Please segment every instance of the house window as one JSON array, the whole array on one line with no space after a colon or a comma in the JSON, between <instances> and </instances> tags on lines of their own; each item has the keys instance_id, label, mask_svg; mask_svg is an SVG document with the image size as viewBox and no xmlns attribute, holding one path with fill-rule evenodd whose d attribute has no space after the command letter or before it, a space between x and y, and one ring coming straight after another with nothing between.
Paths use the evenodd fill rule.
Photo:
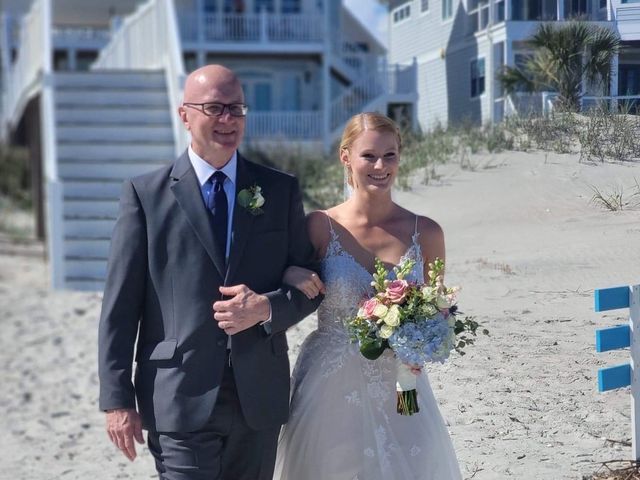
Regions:
<instances>
[{"instance_id":1,"label":"house window","mask_svg":"<svg viewBox=\"0 0 640 480\"><path fill-rule=\"evenodd\" d=\"M429 7L429 0L421 0L421 11L424 12L428 11Z\"/></svg>"},{"instance_id":2,"label":"house window","mask_svg":"<svg viewBox=\"0 0 640 480\"><path fill-rule=\"evenodd\" d=\"M477 97L481 95L485 92L485 62L484 58L480 58L472 61L471 64L471 98Z\"/></svg>"},{"instance_id":3,"label":"house window","mask_svg":"<svg viewBox=\"0 0 640 480\"><path fill-rule=\"evenodd\" d=\"M255 13L259 13L263 11L264 10L269 13L273 13L274 11L274 0L254 0L254 9Z\"/></svg>"},{"instance_id":4,"label":"house window","mask_svg":"<svg viewBox=\"0 0 640 480\"><path fill-rule=\"evenodd\" d=\"M252 111L269 111L273 109L273 77L270 73L264 72L250 72L242 73L241 71L240 75L242 87L245 95L245 100Z\"/></svg>"},{"instance_id":5,"label":"house window","mask_svg":"<svg viewBox=\"0 0 640 480\"><path fill-rule=\"evenodd\" d=\"M94 63L98 56L98 52L94 50L80 50L76 52L76 70L82 71L86 71L90 70L91 65Z\"/></svg>"},{"instance_id":6,"label":"house window","mask_svg":"<svg viewBox=\"0 0 640 480\"><path fill-rule=\"evenodd\" d=\"M282 1L281 5L282 13L300 13L301 11L301 1L299 0L280 0Z\"/></svg>"},{"instance_id":7,"label":"house window","mask_svg":"<svg viewBox=\"0 0 640 480\"><path fill-rule=\"evenodd\" d=\"M70 69L69 54L68 50L55 50L53 53L53 67L55 71L64 71Z\"/></svg>"},{"instance_id":8,"label":"house window","mask_svg":"<svg viewBox=\"0 0 640 480\"><path fill-rule=\"evenodd\" d=\"M409 18L411 14L411 10L410 5L407 5L395 11L394 14L393 19L394 23L396 23Z\"/></svg>"},{"instance_id":9,"label":"house window","mask_svg":"<svg viewBox=\"0 0 640 480\"><path fill-rule=\"evenodd\" d=\"M446 20L451 18L453 13L453 0L442 0L442 20Z\"/></svg>"},{"instance_id":10,"label":"house window","mask_svg":"<svg viewBox=\"0 0 640 480\"><path fill-rule=\"evenodd\" d=\"M204 0L204 11L207 13L216 13L217 11L217 0Z\"/></svg>"}]
</instances>

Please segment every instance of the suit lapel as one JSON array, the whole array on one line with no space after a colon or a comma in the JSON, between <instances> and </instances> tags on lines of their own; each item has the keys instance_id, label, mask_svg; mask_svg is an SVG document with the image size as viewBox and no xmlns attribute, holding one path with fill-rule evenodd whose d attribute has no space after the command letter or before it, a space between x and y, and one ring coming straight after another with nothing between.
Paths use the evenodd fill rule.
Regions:
<instances>
[{"instance_id":1,"label":"suit lapel","mask_svg":"<svg viewBox=\"0 0 640 480\"><path fill-rule=\"evenodd\" d=\"M237 164L236 191L232 228L232 239L227 272L225 279L225 285L228 285L236 271L247 241L255 217L248 210L237 203L237 197L239 192L244 189L252 187L255 183L255 178L250 168L250 164L238 153Z\"/></svg>"},{"instance_id":2,"label":"suit lapel","mask_svg":"<svg viewBox=\"0 0 640 480\"><path fill-rule=\"evenodd\" d=\"M171 189L178 203L183 210L189 222L220 274L221 278L225 277L225 270L224 247L216 244L212 230L210 215L202 199L201 188L186 151L177 161L170 175L173 180Z\"/></svg>"}]
</instances>

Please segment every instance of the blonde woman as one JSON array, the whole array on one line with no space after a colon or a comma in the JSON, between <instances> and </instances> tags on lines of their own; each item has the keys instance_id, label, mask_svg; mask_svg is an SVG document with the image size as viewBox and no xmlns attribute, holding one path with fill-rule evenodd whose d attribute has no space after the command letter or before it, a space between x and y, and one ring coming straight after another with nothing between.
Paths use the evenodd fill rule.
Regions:
<instances>
[{"instance_id":1,"label":"blonde woman","mask_svg":"<svg viewBox=\"0 0 640 480\"><path fill-rule=\"evenodd\" d=\"M285 281L301 290L310 298L325 292L325 298L318 311L318 328L305 340L292 376L292 399L290 419L283 429L279 444L275 480L448 480L461 478L456 455L425 373L419 373L418 384L420 412L412 416L401 416L396 412L395 361L389 349L376 361L365 360L351 341L343 325L343 319L354 315L363 296L369 294L375 257L381 259L389 269L408 257L416 262L408 279L422 281L428 262L445 256L444 234L437 222L409 211L392 202L391 191L398 169L402 144L399 130L391 119L376 113L362 113L353 117L345 129L339 149L340 160L345 167L353 193L347 201L330 209L311 213L307 221L308 230L321 266L321 279L311 271L291 266L285 274Z\"/></svg>"}]
</instances>

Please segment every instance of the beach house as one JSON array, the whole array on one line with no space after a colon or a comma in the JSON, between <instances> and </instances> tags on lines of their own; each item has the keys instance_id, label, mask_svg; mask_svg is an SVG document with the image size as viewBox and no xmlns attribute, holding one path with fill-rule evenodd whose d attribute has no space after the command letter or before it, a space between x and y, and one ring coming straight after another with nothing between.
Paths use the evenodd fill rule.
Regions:
<instances>
[{"instance_id":1,"label":"beach house","mask_svg":"<svg viewBox=\"0 0 640 480\"><path fill-rule=\"evenodd\" d=\"M613 65L613 73L608 91L586 91L582 102L585 106L606 95L620 104L637 102L640 97L640 1L630 0L392 0L389 22L389 62L409 65L417 58L419 99L417 107L418 122L423 129L430 129L439 124L446 125L471 121L475 124L501 121L505 115L531 109L544 110L553 96L505 95L495 74L505 65L520 66L532 53L526 41L535 31L541 22L561 22L577 18L613 29L618 32L623 45Z\"/></svg>"},{"instance_id":2,"label":"beach house","mask_svg":"<svg viewBox=\"0 0 640 480\"><path fill-rule=\"evenodd\" d=\"M416 65L389 66L383 44L338 0L16 0L3 0L0 14L0 72L2 95L0 106L0 133L3 141L28 145L36 181L35 201L41 231L46 237L53 285L57 288L100 289L103 285L110 234L115 220L120 186L125 178L149 171L173 160L189 142L177 115L184 79L190 70L207 63L223 63L239 73L249 107L245 147L282 146L328 152L350 115L366 109L387 112L410 124L415 120Z\"/></svg>"}]
</instances>

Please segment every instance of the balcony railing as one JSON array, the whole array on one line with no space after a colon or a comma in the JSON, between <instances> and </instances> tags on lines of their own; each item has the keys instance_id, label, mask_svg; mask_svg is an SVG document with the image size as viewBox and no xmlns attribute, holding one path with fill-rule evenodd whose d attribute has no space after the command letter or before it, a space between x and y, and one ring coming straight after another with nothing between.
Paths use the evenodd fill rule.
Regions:
<instances>
[{"instance_id":1,"label":"balcony railing","mask_svg":"<svg viewBox=\"0 0 640 480\"><path fill-rule=\"evenodd\" d=\"M249 141L256 140L317 140L322 138L322 112L318 111L272 111L268 112L250 112L247 117L246 137Z\"/></svg>"},{"instance_id":2,"label":"balcony railing","mask_svg":"<svg viewBox=\"0 0 640 480\"><path fill-rule=\"evenodd\" d=\"M578 1L564 0L473 0L470 4L467 33L471 34L485 30L490 26L506 21L546 21L567 20L578 18L588 21L607 21L610 16L606 8L601 8L600 0L582 0Z\"/></svg>"},{"instance_id":3,"label":"balcony railing","mask_svg":"<svg viewBox=\"0 0 640 480\"><path fill-rule=\"evenodd\" d=\"M208 42L242 42L267 43L318 43L323 41L323 21L321 16L304 14L276 14L264 12L256 14L209 14L183 13L179 15L180 32L183 40L189 42L201 41Z\"/></svg>"},{"instance_id":4,"label":"balcony railing","mask_svg":"<svg viewBox=\"0 0 640 480\"><path fill-rule=\"evenodd\" d=\"M109 29L85 28L59 27L53 27L53 40L55 44L65 44L76 45L80 47L83 45L83 42L88 42L106 45L111 37L111 32Z\"/></svg>"}]
</instances>

